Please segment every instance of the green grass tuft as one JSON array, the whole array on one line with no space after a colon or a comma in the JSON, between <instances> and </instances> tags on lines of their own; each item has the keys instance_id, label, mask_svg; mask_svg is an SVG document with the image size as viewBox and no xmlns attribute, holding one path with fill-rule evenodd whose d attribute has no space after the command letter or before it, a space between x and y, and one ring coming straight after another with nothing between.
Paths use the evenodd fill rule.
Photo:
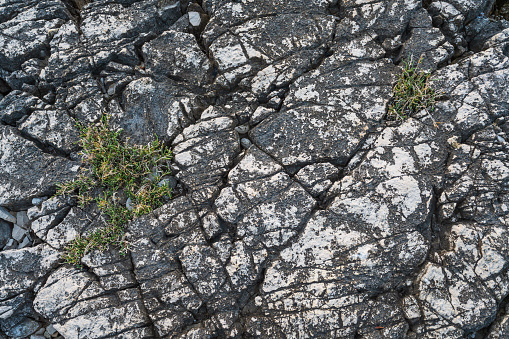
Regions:
<instances>
[{"instance_id":1,"label":"green grass tuft","mask_svg":"<svg viewBox=\"0 0 509 339\"><path fill-rule=\"evenodd\" d=\"M406 120L412 114L424 109L429 110L428 113L432 111L436 100L437 93L429 86L431 74L423 70L419 67L422 61L422 58L415 64L412 57L403 62L404 66L403 71L399 77L393 89L393 98L388 110L387 116L388 120Z\"/></svg>"},{"instance_id":2,"label":"green grass tuft","mask_svg":"<svg viewBox=\"0 0 509 339\"><path fill-rule=\"evenodd\" d=\"M107 227L94 232L85 237L79 237L73 240L66 248L64 259L69 263L79 265L83 256L92 249L104 249L109 245L117 245L122 253L126 253L125 228L126 223L135 218L148 213L159 207L167 200L171 198L171 190L167 183L160 179L170 174L168 163L172 157L172 152L157 139L145 146L131 146L121 138L122 130L114 131L108 127L108 116L103 116L101 120L97 125L87 126L77 123L80 133L80 144L83 148L82 153L84 166L76 179L70 182L57 184L57 195L71 194L76 197L79 205L83 207L91 203L95 202L100 211L106 216ZM126 201L130 201L129 208L126 207Z\"/></svg>"}]
</instances>

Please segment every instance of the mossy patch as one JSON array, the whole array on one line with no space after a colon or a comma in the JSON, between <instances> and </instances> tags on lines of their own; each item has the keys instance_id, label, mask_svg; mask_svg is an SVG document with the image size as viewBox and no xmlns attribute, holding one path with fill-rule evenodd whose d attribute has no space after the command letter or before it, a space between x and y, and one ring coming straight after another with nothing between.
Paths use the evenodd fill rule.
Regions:
<instances>
[{"instance_id":1,"label":"mossy patch","mask_svg":"<svg viewBox=\"0 0 509 339\"><path fill-rule=\"evenodd\" d=\"M141 146L133 146L128 144L127 139L122 137L122 130L115 131L110 128L108 116L104 115L98 124L87 126L77 123L80 133L80 144L83 148L81 152L83 165L77 179L66 183L58 183L57 195L70 194L76 198L79 205L83 207L95 203L107 222L107 227L96 231L86 236L74 239L66 248L64 256L67 263L79 265L83 256L92 249L103 249L109 245L119 245L121 253L127 252L127 243L125 239L125 225L131 220L142 215L149 213L162 205L171 198L171 191L168 182L162 179L170 174L169 163L172 157L172 152L157 139L147 145Z\"/></svg>"},{"instance_id":2,"label":"mossy patch","mask_svg":"<svg viewBox=\"0 0 509 339\"><path fill-rule=\"evenodd\" d=\"M414 62L413 58L410 58L403 62L403 70L393 88L393 97L389 106L387 116L388 120L406 120L412 114L424 110L431 112L435 103L437 94L435 90L430 87L430 79L431 73L427 72L420 67L422 59Z\"/></svg>"}]
</instances>

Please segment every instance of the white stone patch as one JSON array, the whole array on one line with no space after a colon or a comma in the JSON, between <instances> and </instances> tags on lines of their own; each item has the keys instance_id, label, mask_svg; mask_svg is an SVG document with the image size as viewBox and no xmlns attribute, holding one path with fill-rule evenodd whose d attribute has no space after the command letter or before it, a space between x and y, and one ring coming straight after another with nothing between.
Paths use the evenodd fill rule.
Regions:
<instances>
[{"instance_id":1,"label":"white stone patch","mask_svg":"<svg viewBox=\"0 0 509 339\"><path fill-rule=\"evenodd\" d=\"M214 58L218 64L221 70L227 70L231 68L240 66L246 63L248 59L245 55L243 50L240 44L234 44L234 40L221 37L214 42L210 47L210 51L212 52Z\"/></svg>"},{"instance_id":2,"label":"white stone patch","mask_svg":"<svg viewBox=\"0 0 509 339\"><path fill-rule=\"evenodd\" d=\"M314 91L315 87L315 83L307 86L299 88L294 94L295 97L303 101L311 101L315 98L318 102L319 100L319 93L316 91Z\"/></svg>"},{"instance_id":3,"label":"white stone patch","mask_svg":"<svg viewBox=\"0 0 509 339\"><path fill-rule=\"evenodd\" d=\"M37 294L33 304L35 309L39 312L42 313L55 311L61 309L65 312L78 298L89 283L91 279L88 275L73 268L62 267L51 275L47 283Z\"/></svg>"},{"instance_id":4,"label":"white stone patch","mask_svg":"<svg viewBox=\"0 0 509 339\"><path fill-rule=\"evenodd\" d=\"M419 160L421 164L427 165L431 165L433 162L431 157L432 155L432 151L431 147L427 144L420 144L415 146L414 147L414 151L416 152L418 159Z\"/></svg>"},{"instance_id":5,"label":"white stone patch","mask_svg":"<svg viewBox=\"0 0 509 339\"><path fill-rule=\"evenodd\" d=\"M495 159L493 160L483 162L483 167L485 168L488 175L495 180L500 181L501 181L509 177L509 169L501 160Z\"/></svg>"},{"instance_id":6,"label":"white stone patch","mask_svg":"<svg viewBox=\"0 0 509 339\"><path fill-rule=\"evenodd\" d=\"M350 254L349 259L353 261L360 261L360 265L364 267L374 267L376 264L376 258L374 258L372 254L377 252L377 248L372 244L366 244L358 247L354 252Z\"/></svg>"},{"instance_id":7,"label":"white stone patch","mask_svg":"<svg viewBox=\"0 0 509 339\"><path fill-rule=\"evenodd\" d=\"M230 180L233 178L241 178L243 173L249 173L250 176L264 177L282 171L283 168L280 165L273 161L268 162L266 161L259 161L256 157L252 152L248 152L237 165L230 172L228 176Z\"/></svg>"},{"instance_id":8,"label":"white stone patch","mask_svg":"<svg viewBox=\"0 0 509 339\"><path fill-rule=\"evenodd\" d=\"M385 149L381 147L377 147L368 153L367 158L369 162L368 162L362 166L368 166L379 169L380 173L385 175L389 178L405 175L417 173L414 163L415 162L412 154L405 149L400 147L394 147L390 149L393 154L393 163L389 163L376 155L382 155L385 153Z\"/></svg>"},{"instance_id":9,"label":"white stone patch","mask_svg":"<svg viewBox=\"0 0 509 339\"><path fill-rule=\"evenodd\" d=\"M368 195L363 197L355 198L344 198L342 197L335 199L330 209L339 213L343 213L344 210L354 215L361 220L366 223L379 232L377 235L384 237L391 235L391 228L388 222L389 212L387 205L376 200L372 200Z\"/></svg>"},{"instance_id":10,"label":"white stone patch","mask_svg":"<svg viewBox=\"0 0 509 339\"><path fill-rule=\"evenodd\" d=\"M272 83L276 80L278 74L276 70L273 65L269 65L269 66L259 71L252 81L251 88L253 92L258 95L263 93L267 91Z\"/></svg>"},{"instance_id":11,"label":"white stone patch","mask_svg":"<svg viewBox=\"0 0 509 339\"><path fill-rule=\"evenodd\" d=\"M363 242L366 236L358 232L349 230L346 226L338 225L330 225L324 216L317 214L307 224L298 242L281 252L281 257L283 261L295 263L295 267L306 267L310 264L308 260L312 259L312 264L316 265L329 266L333 264L332 261L335 253L345 251Z\"/></svg>"},{"instance_id":12,"label":"white stone patch","mask_svg":"<svg viewBox=\"0 0 509 339\"><path fill-rule=\"evenodd\" d=\"M217 213L220 217L229 222L235 222L236 218L242 213L242 206L240 200L236 196L231 187L225 187L221 192L217 199L216 198L215 204L217 207Z\"/></svg>"},{"instance_id":13,"label":"white stone patch","mask_svg":"<svg viewBox=\"0 0 509 339\"><path fill-rule=\"evenodd\" d=\"M226 267L226 269L234 286L241 288L246 288L247 286L241 283L246 280L250 283L252 282L251 279L256 277L253 273L253 265L252 260L246 248L245 244L241 241L235 243L231 253L230 261Z\"/></svg>"},{"instance_id":14,"label":"white stone patch","mask_svg":"<svg viewBox=\"0 0 509 339\"><path fill-rule=\"evenodd\" d=\"M423 203L421 195L421 191L417 180L410 176L404 176L391 179L382 183L376 187L376 192L385 197L391 200L391 204L398 207L403 216L406 218L416 211Z\"/></svg>"},{"instance_id":15,"label":"white stone patch","mask_svg":"<svg viewBox=\"0 0 509 339\"><path fill-rule=\"evenodd\" d=\"M231 118L227 117L219 117L208 120L199 122L184 129L182 134L185 139L191 139L199 136L204 135L227 129L233 126L233 122Z\"/></svg>"},{"instance_id":16,"label":"white stone patch","mask_svg":"<svg viewBox=\"0 0 509 339\"><path fill-rule=\"evenodd\" d=\"M243 75L247 75L251 71L252 67L251 65L247 64L225 73L222 76L226 82L223 84L229 84L229 83Z\"/></svg>"}]
</instances>

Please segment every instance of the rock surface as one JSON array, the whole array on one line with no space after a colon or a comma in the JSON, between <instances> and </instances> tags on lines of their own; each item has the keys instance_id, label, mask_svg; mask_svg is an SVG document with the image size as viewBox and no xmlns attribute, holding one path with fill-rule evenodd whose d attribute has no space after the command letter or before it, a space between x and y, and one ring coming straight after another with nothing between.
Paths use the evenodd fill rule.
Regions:
<instances>
[{"instance_id":1,"label":"rock surface","mask_svg":"<svg viewBox=\"0 0 509 339\"><path fill-rule=\"evenodd\" d=\"M8 0L0 3L0 275L0 337L125 338L506 338L509 334L509 51L509 21L488 18L495 0L370 0L203 0L58 0L28 1ZM123 129L131 144L145 144L157 137L173 148L172 176L166 179L177 193L175 198L156 210L125 225L130 250L124 257L114 248L86 253L80 269L63 263L62 255L70 241L104 226L104 218L93 208L81 208L69 199L53 196L56 183L74 179L80 166L77 122L95 123L106 113L114 127ZM386 114L403 61L422 59L421 67L431 73L431 87L439 92L434 110L423 110L400 122L387 121Z\"/></svg>"}]
</instances>

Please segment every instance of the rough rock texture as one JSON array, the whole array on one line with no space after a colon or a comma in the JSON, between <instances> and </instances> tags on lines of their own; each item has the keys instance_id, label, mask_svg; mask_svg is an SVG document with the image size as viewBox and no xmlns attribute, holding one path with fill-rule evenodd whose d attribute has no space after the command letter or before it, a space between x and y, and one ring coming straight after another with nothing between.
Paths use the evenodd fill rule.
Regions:
<instances>
[{"instance_id":1,"label":"rough rock texture","mask_svg":"<svg viewBox=\"0 0 509 339\"><path fill-rule=\"evenodd\" d=\"M507 338L509 334L509 22L488 17L495 0L388 0L222 0L58 0L28 1L8 0L0 3L0 302L0 337L61 336L68 338L444 338ZM123 257L114 249L88 252L80 269L63 264L62 255L71 240L104 226L104 217L95 209L78 207L73 200L54 196L55 183L74 179L80 165L75 122L95 123L105 113L133 144L145 144L157 137L172 148L174 156L171 165L178 195L162 207L125 225L131 250ZM421 67L431 72L431 86L439 92L436 108L419 112L402 122L388 122L385 117L403 60L422 58Z\"/></svg>"}]
</instances>

